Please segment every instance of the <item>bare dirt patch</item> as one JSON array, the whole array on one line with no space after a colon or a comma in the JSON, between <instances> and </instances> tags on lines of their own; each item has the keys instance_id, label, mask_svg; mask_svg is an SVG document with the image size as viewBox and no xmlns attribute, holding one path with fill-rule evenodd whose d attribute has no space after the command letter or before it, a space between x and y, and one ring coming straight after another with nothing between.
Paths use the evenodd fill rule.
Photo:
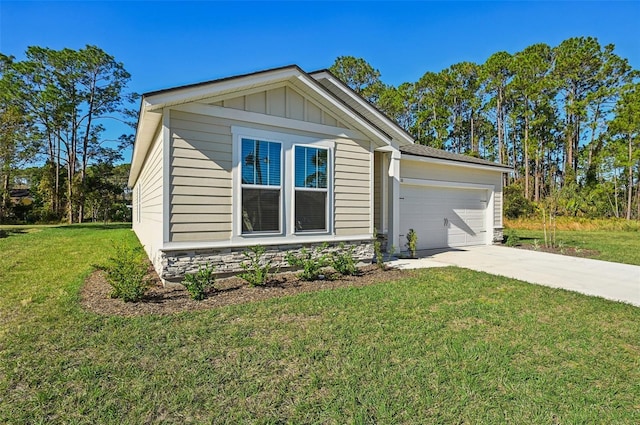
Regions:
<instances>
[{"instance_id":1,"label":"bare dirt patch","mask_svg":"<svg viewBox=\"0 0 640 425\"><path fill-rule=\"evenodd\" d=\"M112 288L105 279L104 272L97 270L88 277L81 291L81 304L85 309L102 315L135 316L152 314L161 315L168 315L181 312L210 309L230 305L247 303L306 292L345 287L359 287L410 276L412 272L394 269L381 270L372 265L362 268L359 276L348 276L332 275L327 279L308 282L300 280L295 273L279 273L265 287L251 287L242 279L235 277L216 280L216 290L209 293L206 299L201 301L192 300L186 290L180 287L164 287L156 274L152 272L153 284L141 302L126 303L120 299L109 298Z\"/></svg>"},{"instance_id":2,"label":"bare dirt patch","mask_svg":"<svg viewBox=\"0 0 640 425\"><path fill-rule=\"evenodd\" d=\"M593 258L601 254L599 251L568 246L560 247L546 247L542 245L526 244L519 244L516 248L539 251L563 255L585 258Z\"/></svg>"}]
</instances>

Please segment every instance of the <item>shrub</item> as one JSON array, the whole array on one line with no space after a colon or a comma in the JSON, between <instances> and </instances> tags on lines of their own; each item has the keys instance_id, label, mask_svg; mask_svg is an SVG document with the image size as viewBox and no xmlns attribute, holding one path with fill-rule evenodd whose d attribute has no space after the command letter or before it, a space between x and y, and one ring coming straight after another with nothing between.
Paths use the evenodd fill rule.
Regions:
<instances>
[{"instance_id":1,"label":"shrub","mask_svg":"<svg viewBox=\"0 0 640 425\"><path fill-rule=\"evenodd\" d=\"M507 219L516 219L520 217L527 217L532 215L535 211L535 205L523 196L523 188L517 184L512 184L507 186L503 189L504 209L504 214Z\"/></svg>"},{"instance_id":2,"label":"shrub","mask_svg":"<svg viewBox=\"0 0 640 425\"><path fill-rule=\"evenodd\" d=\"M260 286L265 285L272 273L272 259L264 260L264 254L266 250L263 246L256 245L243 252L248 261L241 263L241 267L246 271L238 275L252 286ZM274 272L277 273L278 269Z\"/></svg>"},{"instance_id":3,"label":"shrub","mask_svg":"<svg viewBox=\"0 0 640 425\"><path fill-rule=\"evenodd\" d=\"M417 239L418 241L417 235L414 229L409 229L409 230L406 236L407 241L406 246L410 252L411 256L411 257L415 258L416 256L417 244Z\"/></svg>"},{"instance_id":4,"label":"shrub","mask_svg":"<svg viewBox=\"0 0 640 425\"><path fill-rule=\"evenodd\" d=\"M302 268L302 272L298 275L302 280L309 281L317 280L321 274L322 268L327 266L328 262L327 254L323 252L327 249L327 244L320 245L313 250L309 250L303 247L298 255L291 252L287 253L285 258L290 266Z\"/></svg>"},{"instance_id":5,"label":"shrub","mask_svg":"<svg viewBox=\"0 0 640 425\"><path fill-rule=\"evenodd\" d=\"M8 237L8 232L4 230L0 229L0 238L4 238Z\"/></svg>"},{"instance_id":6,"label":"shrub","mask_svg":"<svg viewBox=\"0 0 640 425\"><path fill-rule=\"evenodd\" d=\"M214 268L208 265L204 267L199 266L197 272L192 274L186 274L182 284L190 294L192 299L197 300L203 300L206 296L206 292L210 289L214 289L215 276L214 275Z\"/></svg>"},{"instance_id":7,"label":"shrub","mask_svg":"<svg viewBox=\"0 0 640 425\"><path fill-rule=\"evenodd\" d=\"M356 265L357 261L353 255L354 251L354 247L346 248L344 243L340 243L338 250L332 252L330 257L331 265L336 271L342 275L355 275L359 273L359 270Z\"/></svg>"},{"instance_id":8,"label":"shrub","mask_svg":"<svg viewBox=\"0 0 640 425\"><path fill-rule=\"evenodd\" d=\"M114 245L115 250L115 254L107 260L107 264L101 268L106 272L106 279L113 289L110 295L113 298L120 298L127 302L135 302L140 300L144 295L151 285L151 281L146 277L148 268L146 260L142 251L139 247L132 247L124 243Z\"/></svg>"},{"instance_id":9,"label":"shrub","mask_svg":"<svg viewBox=\"0 0 640 425\"><path fill-rule=\"evenodd\" d=\"M505 245L509 247L514 247L520 244L520 239L517 235L514 230L509 230L507 232Z\"/></svg>"}]
</instances>

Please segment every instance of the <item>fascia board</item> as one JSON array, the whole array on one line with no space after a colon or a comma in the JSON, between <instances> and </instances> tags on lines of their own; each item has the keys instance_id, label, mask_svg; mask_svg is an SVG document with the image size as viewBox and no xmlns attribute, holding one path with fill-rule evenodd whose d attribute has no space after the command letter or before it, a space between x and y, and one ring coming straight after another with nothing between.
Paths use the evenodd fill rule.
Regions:
<instances>
[{"instance_id":1,"label":"fascia board","mask_svg":"<svg viewBox=\"0 0 640 425\"><path fill-rule=\"evenodd\" d=\"M445 159L437 158L426 157L401 153L401 160L414 161L434 164L438 164L454 166L477 169L506 173L514 171L509 167L499 165L495 166L471 163Z\"/></svg>"},{"instance_id":2,"label":"fascia board","mask_svg":"<svg viewBox=\"0 0 640 425\"><path fill-rule=\"evenodd\" d=\"M131 167L128 182L128 187L133 187L137 180L147 153L150 146L153 142L157 128L162 119L162 111L158 112L149 112L145 113L144 109L138 123L131 162Z\"/></svg>"},{"instance_id":3,"label":"fascia board","mask_svg":"<svg viewBox=\"0 0 640 425\"><path fill-rule=\"evenodd\" d=\"M370 104L360 97L355 95L350 90L346 90L343 83L337 79L331 74L325 71L314 73L310 75L315 79L324 79L330 82L334 86L372 114L385 123L398 137L400 139L410 144L414 144L414 139L407 134L397 129L397 124L393 122L387 117L382 114Z\"/></svg>"}]
</instances>

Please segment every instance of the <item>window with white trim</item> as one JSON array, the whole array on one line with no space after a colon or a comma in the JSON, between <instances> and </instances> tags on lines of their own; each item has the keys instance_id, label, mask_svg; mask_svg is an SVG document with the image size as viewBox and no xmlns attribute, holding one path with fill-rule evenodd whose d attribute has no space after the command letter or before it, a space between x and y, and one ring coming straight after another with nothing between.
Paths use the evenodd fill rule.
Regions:
<instances>
[{"instance_id":1,"label":"window with white trim","mask_svg":"<svg viewBox=\"0 0 640 425\"><path fill-rule=\"evenodd\" d=\"M294 176L295 186L294 195L295 199L294 208L294 214L295 232L328 231L328 192L327 175L329 154L326 148L296 145L294 149Z\"/></svg>"},{"instance_id":2,"label":"window with white trim","mask_svg":"<svg viewBox=\"0 0 640 425\"><path fill-rule=\"evenodd\" d=\"M281 218L282 174L282 147L280 143L275 142L242 138L241 143L241 164L242 230L242 234L257 233L281 233Z\"/></svg>"}]
</instances>

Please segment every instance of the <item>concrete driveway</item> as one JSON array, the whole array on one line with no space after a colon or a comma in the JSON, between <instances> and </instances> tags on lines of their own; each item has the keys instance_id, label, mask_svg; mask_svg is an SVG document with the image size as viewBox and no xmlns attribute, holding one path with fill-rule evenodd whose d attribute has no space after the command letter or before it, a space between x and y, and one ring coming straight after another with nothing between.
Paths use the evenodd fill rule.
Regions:
<instances>
[{"instance_id":1,"label":"concrete driveway","mask_svg":"<svg viewBox=\"0 0 640 425\"><path fill-rule=\"evenodd\" d=\"M640 266L636 266L560 255L501 246L475 246L471 247L421 251L418 259L400 259L389 262L390 266L406 269L451 266L456 266L517 279L536 284L565 289L581 293L640 306Z\"/></svg>"}]
</instances>

